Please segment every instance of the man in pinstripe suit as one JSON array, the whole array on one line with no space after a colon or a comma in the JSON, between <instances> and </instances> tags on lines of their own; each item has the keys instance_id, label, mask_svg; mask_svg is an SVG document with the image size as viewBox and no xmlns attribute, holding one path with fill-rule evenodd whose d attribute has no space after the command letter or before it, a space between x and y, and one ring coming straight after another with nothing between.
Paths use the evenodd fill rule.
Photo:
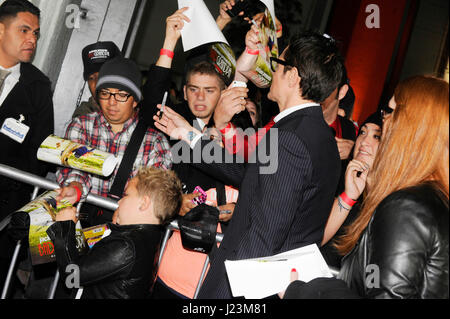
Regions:
<instances>
[{"instance_id":1,"label":"man in pinstripe suit","mask_svg":"<svg viewBox=\"0 0 450 319\"><path fill-rule=\"evenodd\" d=\"M200 292L200 298L232 298L231 291L227 278L224 261L246 259L273 255L314 243L320 246L324 229L332 203L340 174L340 158L335 139L329 127L325 122L320 104L337 88L345 68L343 61L333 39L318 34L309 32L295 37L279 58L273 61L274 72L272 85L268 97L279 104L280 114L274 119L275 123L257 147L270 151L270 158L277 160L277 170L268 173L263 171L265 164L255 151L255 157L249 164L229 163L220 148L213 150L223 154L221 163L203 164L193 164L207 171L228 185L238 186L240 193L233 216L220 247L211 254L211 267ZM209 141L186 123L172 110L166 109L164 118L154 125L173 137L187 141L195 152L209 146Z\"/></svg>"}]
</instances>

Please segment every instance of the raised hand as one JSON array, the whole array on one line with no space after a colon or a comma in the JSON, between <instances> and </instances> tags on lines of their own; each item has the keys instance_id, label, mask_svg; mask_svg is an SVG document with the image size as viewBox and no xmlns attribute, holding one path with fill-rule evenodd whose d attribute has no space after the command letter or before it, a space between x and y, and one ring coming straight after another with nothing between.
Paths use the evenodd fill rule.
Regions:
<instances>
[{"instance_id":1,"label":"raised hand","mask_svg":"<svg viewBox=\"0 0 450 319\"><path fill-rule=\"evenodd\" d=\"M239 114L241 112L245 110L247 94L248 92L248 88L238 87L230 88L223 91L215 110L214 115L214 120L216 128L220 130L226 127L231 120L235 114Z\"/></svg>"},{"instance_id":2,"label":"raised hand","mask_svg":"<svg viewBox=\"0 0 450 319\"><path fill-rule=\"evenodd\" d=\"M336 139L341 161L342 160L344 160L348 159L355 143L354 141L345 139L337 138L336 136Z\"/></svg>"},{"instance_id":3,"label":"raised hand","mask_svg":"<svg viewBox=\"0 0 450 319\"><path fill-rule=\"evenodd\" d=\"M220 4L218 19L217 17L216 22L220 30L223 30L226 25L232 20L232 19L233 18L228 15L227 10L231 10L236 3L236 1L241 1L239 0L227 0ZM245 13L240 11L239 16L241 16Z\"/></svg>"},{"instance_id":4,"label":"raised hand","mask_svg":"<svg viewBox=\"0 0 450 319\"><path fill-rule=\"evenodd\" d=\"M156 115L153 118L155 122L155 127L172 138L174 139L186 141L189 145L192 141L192 136L202 134L194 128L180 115L169 107L165 105L163 112L163 116L159 119L160 112ZM158 109L161 109L162 105L157 105Z\"/></svg>"},{"instance_id":5,"label":"raised hand","mask_svg":"<svg viewBox=\"0 0 450 319\"><path fill-rule=\"evenodd\" d=\"M370 169L369 165L361 161L356 160L352 160L347 167L345 178L345 192L347 196L354 200L358 199L366 187L367 177Z\"/></svg>"},{"instance_id":6,"label":"raised hand","mask_svg":"<svg viewBox=\"0 0 450 319\"><path fill-rule=\"evenodd\" d=\"M257 50L259 49L258 44L261 42L259 37L259 33L260 31L258 27L254 25L252 25L252 26L248 32L247 32L245 40L246 47L252 50Z\"/></svg>"},{"instance_id":7,"label":"raised hand","mask_svg":"<svg viewBox=\"0 0 450 319\"><path fill-rule=\"evenodd\" d=\"M166 42L170 43L171 44L176 44L181 35L181 30L183 29L184 25L185 22L189 22L191 21L184 13L190 8L186 7L185 7L178 10L173 14L166 19Z\"/></svg>"}]
</instances>

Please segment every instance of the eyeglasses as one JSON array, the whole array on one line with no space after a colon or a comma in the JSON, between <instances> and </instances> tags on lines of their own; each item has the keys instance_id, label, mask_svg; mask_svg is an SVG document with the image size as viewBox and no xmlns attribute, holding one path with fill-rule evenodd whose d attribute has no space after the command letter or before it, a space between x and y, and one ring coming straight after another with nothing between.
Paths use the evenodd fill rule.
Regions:
<instances>
[{"instance_id":1,"label":"eyeglasses","mask_svg":"<svg viewBox=\"0 0 450 319\"><path fill-rule=\"evenodd\" d=\"M131 94L121 92L113 93L109 91L105 90L100 90L98 96L99 99L104 100L109 100L111 96L115 96L114 97L117 102L124 102L128 101L128 100L131 95Z\"/></svg>"},{"instance_id":2,"label":"eyeglasses","mask_svg":"<svg viewBox=\"0 0 450 319\"><path fill-rule=\"evenodd\" d=\"M393 113L394 111L394 109L393 109L386 105L386 106L383 107L380 112L381 113L381 117L384 119L389 115Z\"/></svg>"},{"instance_id":3,"label":"eyeglasses","mask_svg":"<svg viewBox=\"0 0 450 319\"><path fill-rule=\"evenodd\" d=\"M271 70L275 73L278 67L278 64L280 64L284 66L291 66L285 61L277 58L271 57L270 58L271 66Z\"/></svg>"}]
</instances>

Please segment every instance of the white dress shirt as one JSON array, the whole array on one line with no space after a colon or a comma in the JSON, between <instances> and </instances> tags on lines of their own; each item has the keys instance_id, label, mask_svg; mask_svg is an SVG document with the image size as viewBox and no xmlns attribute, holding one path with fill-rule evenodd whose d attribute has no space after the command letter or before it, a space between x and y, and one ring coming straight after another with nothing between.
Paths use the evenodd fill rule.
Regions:
<instances>
[{"instance_id":1,"label":"white dress shirt","mask_svg":"<svg viewBox=\"0 0 450 319\"><path fill-rule=\"evenodd\" d=\"M274 119L275 124L285 117L299 110L306 108L315 106L319 106L319 104L315 103L306 103L296 106L290 107L285 110L277 115Z\"/></svg>"},{"instance_id":2,"label":"white dress shirt","mask_svg":"<svg viewBox=\"0 0 450 319\"><path fill-rule=\"evenodd\" d=\"M0 107L1 107L3 103L16 84L17 84L20 78L21 73L20 72L20 68L21 64L19 63L14 66L10 68L6 69L0 66L1 69L4 70L10 71L11 73L5 80L2 93L1 92L0 99Z\"/></svg>"},{"instance_id":3,"label":"white dress shirt","mask_svg":"<svg viewBox=\"0 0 450 319\"><path fill-rule=\"evenodd\" d=\"M190 146L193 150L197 143L202 137L204 135L200 134L198 135L196 135L190 144ZM202 132L206 125L202 119L198 118L196 118L197 122L199 125L201 129Z\"/></svg>"}]
</instances>

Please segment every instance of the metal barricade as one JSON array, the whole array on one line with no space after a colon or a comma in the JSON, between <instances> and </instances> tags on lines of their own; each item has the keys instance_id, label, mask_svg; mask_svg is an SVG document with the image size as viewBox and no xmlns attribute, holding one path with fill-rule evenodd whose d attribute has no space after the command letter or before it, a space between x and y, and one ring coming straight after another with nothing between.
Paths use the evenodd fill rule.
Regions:
<instances>
[{"instance_id":1,"label":"metal barricade","mask_svg":"<svg viewBox=\"0 0 450 319\"><path fill-rule=\"evenodd\" d=\"M35 186L31 200L34 200L37 196L39 189L51 190L58 189L60 186L56 183L36 175L22 171L6 165L0 164L0 175L25 183ZM117 201L92 194L89 194L84 202L88 203L107 209L115 211L117 209L118 205ZM10 286L11 280L21 246L21 241L18 241L12 258L7 277L2 292L1 299L5 299ZM158 266L160 264L170 236L173 231L179 231L178 222L174 221L167 227L161 247ZM196 299L204 279L209 262L209 256L207 255L195 293L194 299ZM48 299L53 299L60 275L58 271L57 271L53 280L48 297ZM12 215L12 213L0 222L0 231L2 231L10 222ZM223 234L219 233L216 236L216 242L221 243L223 239ZM83 203L79 203L77 208L78 212ZM83 292L81 288L79 292ZM76 295L82 296L80 293Z\"/></svg>"},{"instance_id":2,"label":"metal barricade","mask_svg":"<svg viewBox=\"0 0 450 319\"><path fill-rule=\"evenodd\" d=\"M165 250L167 246L167 243L173 231L179 231L179 229L178 222L175 220L170 223L166 230L162 244L159 259L158 268L160 264ZM207 268L209 264L209 255L206 255L206 259L199 279L193 299L197 299L199 292L206 274ZM217 233L216 236L216 243L221 243L223 239L224 235L221 233Z\"/></svg>"},{"instance_id":3,"label":"metal barricade","mask_svg":"<svg viewBox=\"0 0 450 319\"><path fill-rule=\"evenodd\" d=\"M34 200L37 196L39 189L52 190L60 188L58 184L36 175L22 171L0 163L0 175L28 184L35 186L31 199ZM19 240L16 245L2 292L1 299L6 299L12 277L17 261L21 246L21 241ZM89 194L85 200L85 202L107 209L115 211L117 209L118 205L117 201L92 194ZM53 281L48 297L49 299L53 299L59 277L59 272L57 272ZM7 227L13 214L13 212L0 222L0 231Z\"/></svg>"},{"instance_id":4,"label":"metal barricade","mask_svg":"<svg viewBox=\"0 0 450 319\"><path fill-rule=\"evenodd\" d=\"M12 167L0 163L0 175L25 183L35 186L34 190L31 196L31 200L34 200L37 196L39 189L51 190L58 189L60 186L56 183L36 175L18 170ZM84 201L85 202L107 209L115 211L118 207L117 201L92 194L89 194ZM16 245L1 296L1 299L6 299L7 294L20 250L21 246L21 241L19 240ZM159 267L160 264L169 239L173 231L179 231L178 221L172 221L166 230L161 247L158 265ZM209 264L209 256L206 254L206 258L199 281L196 288L194 299L197 299L200 290ZM60 276L59 272L57 271L53 280L48 297L48 299L53 299ZM9 214L4 220L0 221L0 231L7 227L13 214ZM221 243L223 239L224 235L219 232L216 236L216 242ZM334 277L338 275L340 269L336 269L329 267ZM81 298L82 288L77 295L77 299ZM77 209L78 211L83 203L79 202Z\"/></svg>"}]
</instances>

